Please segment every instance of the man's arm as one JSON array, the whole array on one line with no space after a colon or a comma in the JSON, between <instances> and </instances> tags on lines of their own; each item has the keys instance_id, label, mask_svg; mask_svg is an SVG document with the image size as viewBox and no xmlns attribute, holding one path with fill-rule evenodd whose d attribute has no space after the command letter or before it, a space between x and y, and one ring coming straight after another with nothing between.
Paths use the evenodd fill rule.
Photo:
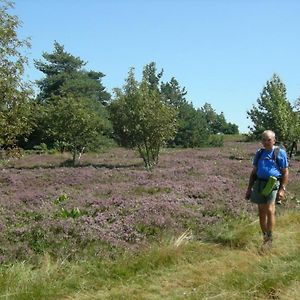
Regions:
<instances>
[{"instance_id":1,"label":"man's arm","mask_svg":"<svg viewBox=\"0 0 300 300\"><path fill-rule=\"evenodd\" d=\"M288 168L284 168L280 171L282 172L282 176L279 189L278 191L278 195L279 199L283 199L285 194L286 186L288 184L288 180L289 172Z\"/></svg>"},{"instance_id":2,"label":"man's arm","mask_svg":"<svg viewBox=\"0 0 300 300\"><path fill-rule=\"evenodd\" d=\"M252 188L254 183L256 179L256 174L257 168L258 167L254 166L251 172L248 184L248 186L245 197L246 199L250 199L251 193Z\"/></svg>"}]
</instances>

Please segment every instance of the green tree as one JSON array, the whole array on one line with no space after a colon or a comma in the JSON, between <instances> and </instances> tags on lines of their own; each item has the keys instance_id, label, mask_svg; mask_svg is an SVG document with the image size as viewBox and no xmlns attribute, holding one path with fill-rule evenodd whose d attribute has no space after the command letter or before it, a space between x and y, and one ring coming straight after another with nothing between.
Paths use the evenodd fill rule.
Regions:
<instances>
[{"instance_id":1,"label":"green tree","mask_svg":"<svg viewBox=\"0 0 300 300\"><path fill-rule=\"evenodd\" d=\"M294 125L292 129L295 131L292 134L293 137L294 135L294 140L292 144L291 149L290 155L291 157L294 150L297 152L297 143L299 142L300 138L300 98L298 98L295 102L295 104L293 108L294 112Z\"/></svg>"},{"instance_id":2,"label":"green tree","mask_svg":"<svg viewBox=\"0 0 300 300\"><path fill-rule=\"evenodd\" d=\"M165 83L161 82L161 88L160 88L162 96L165 102L171 105L177 109L179 109L179 108L187 103L187 101L185 97L187 93L188 92L184 89L186 88L181 88L178 82L175 77L172 77L170 81Z\"/></svg>"},{"instance_id":3,"label":"green tree","mask_svg":"<svg viewBox=\"0 0 300 300\"><path fill-rule=\"evenodd\" d=\"M152 62L144 66L143 73L143 82L147 84L149 90L154 90L159 91L159 85L161 78L163 75L163 68L158 74L157 71L155 62Z\"/></svg>"},{"instance_id":4,"label":"green tree","mask_svg":"<svg viewBox=\"0 0 300 300\"><path fill-rule=\"evenodd\" d=\"M53 139L53 135L48 135L49 125L47 122L53 118L46 115L54 112L53 105L59 112L61 108L55 106L63 104L64 97L68 103L70 96L74 102L78 99L88 99L91 103L93 102L100 119L103 118L102 124L108 124L108 113L105 113L105 107L110 98L110 94L105 89L101 81L104 74L100 72L91 71L87 71L82 68L87 64L83 60L65 51L64 46L55 41L53 53L43 53L43 59L34 61L36 68L46 75L46 76L37 82L40 92L37 97L37 102L39 105L39 112L36 116L36 122L37 126L29 141L31 147L42 142L46 143L49 148L53 147L57 141ZM61 101L55 101L56 97L60 97ZM55 129L62 128L60 126ZM108 125L107 130L110 128Z\"/></svg>"},{"instance_id":5,"label":"green tree","mask_svg":"<svg viewBox=\"0 0 300 300\"><path fill-rule=\"evenodd\" d=\"M89 98L76 97L70 94L64 97L58 96L53 96L51 103L47 108L47 112L45 115L45 120L48 125L47 134L53 138L57 143L63 145L72 152L73 159L72 160L73 166L79 160L84 150L95 144L95 140L99 140L109 125L106 120L108 119L102 117L100 111L103 109L98 102L98 107L95 107L95 103Z\"/></svg>"},{"instance_id":6,"label":"green tree","mask_svg":"<svg viewBox=\"0 0 300 300\"><path fill-rule=\"evenodd\" d=\"M30 133L32 125L30 121L31 109L31 101L32 90L28 84L22 81L22 77L24 73L24 67L27 62L27 58L22 54L22 50L30 48L30 43L28 39L22 40L18 39L17 30L21 24L17 16L11 15L10 16L9 11L14 5L8 1L0 1L0 74L0 147L10 148L15 147L19 138L23 135L27 135Z\"/></svg>"},{"instance_id":7,"label":"green tree","mask_svg":"<svg viewBox=\"0 0 300 300\"><path fill-rule=\"evenodd\" d=\"M238 127L237 125L226 121L223 111L222 113L216 115L215 121L212 125L212 129L214 134L222 133L225 134L238 134L239 132Z\"/></svg>"},{"instance_id":8,"label":"green tree","mask_svg":"<svg viewBox=\"0 0 300 300\"><path fill-rule=\"evenodd\" d=\"M153 76L156 72L155 63L145 66L141 83L139 83L135 80L134 69L130 70L123 90L117 89L115 91L116 96L114 101L110 105L111 118L113 123L114 130L121 144L125 146L138 149L140 155L144 161L146 169L150 169L157 164L160 150L163 145L169 140L173 138L176 132L176 110L172 107L164 102L158 89L159 80L157 80L159 75Z\"/></svg>"},{"instance_id":9,"label":"green tree","mask_svg":"<svg viewBox=\"0 0 300 300\"><path fill-rule=\"evenodd\" d=\"M208 129L207 124L202 112L200 110L196 110L191 103L186 103L181 105L178 109L178 130L176 135L173 141L169 142L169 146L178 146L187 148L199 147L207 145L208 143L210 133Z\"/></svg>"},{"instance_id":10,"label":"green tree","mask_svg":"<svg viewBox=\"0 0 300 300\"><path fill-rule=\"evenodd\" d=\"M254 126L249 129L254 137L259 138L264 130L269 129L273 130L276 134L278 140L284 144L288 148L291 142L296 139L297 129L297 114L293 110L292 106L287 98L285 85L281 80L277 74L274 74L270 80L266 84L257 101L257 106L254 105L247 113Z\"/></svg>"},{"instance_id":11,"label":"green tree","mask_svg":"<svg viewBox=\"0 0 300 300\"><path fill-rule=\"evenodd\" d=\"M169 82L163 83L161 85L161 93L163 98L165 102L173 107L177 110L178 114L178 129L174 140L169 141L168 146L192 147L198 147L206 145L209 137L209 133L206 121L201 111L197 110L193 107L192 103L188 103L185 97L187 93L186 88L181 88L177 80L173 77Z\"/></svg>"},{"instance_id":12,"label":"green tree","mask_svg":"<svg viewBox=\"0 0 300 300\"><path fill-rule=\"evenodd\" d=\"M196 147L200 147L208 145L209 138L210 134L205 118L202 112L198 109L196 110L191 103L187 103L181 106L179 110L179 129L175 138L174 142L178 145L182 146L186 148L191 147L191 148Z\"/></svg>"},{"instance_id":13,"label":"green tree","mask_svg":"<svg viewBox=\"0 0 300 300\"><path fill-rule=\"evenodd\" d=\"M226 134L235 134L239 133L238 126L236 125L226 121L223 111L219 114L216 113L211 104L207 103L205 103L201 108L201 110L206 120L207 124L208 127L211 134L221 134L219 133Z\"/></svg>"},{"instance_id":14,"label":"green tree","mask_svg":"<svg viewBox=\"0 0 300 300\"><path fill-rule=\"evenodd\" d=\"M211 134L216 133L214 127L215 127L214 125L216 122L217 118L217 114L213 108L211 104L207 103L205 103L200 109L204 116L206 120L207 125Z\"/></svg>"},{"instance_id":15,"label":"green tree","mask_svg":"<svg viewBox=\"0 0 300 300\"><path fill-rule=\"evenodd\" d=\"M82 68L87 64L78 57L76 57L64 50L64 46L55 41L54 44L54 49L53 53L49 53L45 52L42 54L43 60L35 60L35 67L46 76L42 79L37 81L37 84L40 89L40 92L37 98L42 102L47 102L54 95L62 95L70 93L80 96L92 98L104 104L108 102L110 98L110 94L105 91L105 87L103 86L101 81L104 76L104 73L92 71L87 71Z\"/></svg>"},{"instance_id":16,"label":"green tree","mask_svg":"<svg viewBox=\"0 0 300 300\"><path fill-rule=\"evenodd\" d=\"M233 123L227 122L225 126L224 128L223 126L223 133L226 134L238 134L239 132L238 126L237 125Z\"/></svg>"}]
</instances>

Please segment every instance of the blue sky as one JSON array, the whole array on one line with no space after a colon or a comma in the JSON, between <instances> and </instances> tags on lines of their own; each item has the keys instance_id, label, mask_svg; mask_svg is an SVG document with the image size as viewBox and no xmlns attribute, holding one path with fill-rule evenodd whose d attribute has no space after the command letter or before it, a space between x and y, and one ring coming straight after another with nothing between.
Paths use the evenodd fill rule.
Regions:
<instances>
[{"instance_id":1,"label":"blue sky","mask_svg":"<svg viewBox=\"0 0 300 300\"><path fill-rule=\"evenodd\" d=\"M169 81L173 75L187 91L187 98L197 109L207 102L219 113L223 112L227 121L237 124L241 132L248 132L248 126L252 124L245 113L255 104L264 86L274 73L278 74L286 86L288 98L292 104L300 95L300 61L299 57L300 49L299 33L300 29L300 1L294 0L171 0L24 0L16 0L12 13L17 15L23 23L19 33L20 37L31 37L32 47L28 55L30 64L26 72L28 80L40 79L43 75L33 67L33 59L42 59L42 52L52 52L54 40L64 45L66 51L87 61L86 69L104 72L103 84L110 93L112 88L122 86L131 66L136 68L136 77L139 81L143 67L152 61L156 62L158 70L164 69L163 82Z\"/></svg>"}]
</instances>

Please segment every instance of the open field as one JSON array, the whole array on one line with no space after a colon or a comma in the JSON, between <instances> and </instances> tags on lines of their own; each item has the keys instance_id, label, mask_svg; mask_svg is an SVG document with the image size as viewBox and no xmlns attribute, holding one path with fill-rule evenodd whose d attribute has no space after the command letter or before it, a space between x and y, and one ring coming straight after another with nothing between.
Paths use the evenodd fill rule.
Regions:
<instances>
[{"instance_id":1,"label":"open field","mask_svg":"<svg viewBox=\"0 0 300 300\"><path fill-rule=\"evenodd\" d=\"M288 200L279 209L278 240L270 256L262 256L257 253L260 241L259 227L256 221L256 208L243 198L251 168L251 159L258 143L227 142L223 148L197 149L167 149L162 152L158 167L151 172L146 171L141 160L131 150L115 149L99 154L84 155L80 167L68 167L67 155L30 155L3 165L0 171L0 229L0 249L1 271L0 280L1 298L6 299L253 299L265 299L274 293L284 299L293 299L292 293L297 293L299 278L299 260L296 256L299 250L299 221L298 213L300 198L299 182L300 160L291 160ZM278 283L272 279L271 274L281 271ZM266 271L267 279L262 278L262 270ZM18 281L9 279L18 276ZM185 232L183 239L178 238ZM256 278L249 277L256 273Z\"/></svg>"}]
</instances>

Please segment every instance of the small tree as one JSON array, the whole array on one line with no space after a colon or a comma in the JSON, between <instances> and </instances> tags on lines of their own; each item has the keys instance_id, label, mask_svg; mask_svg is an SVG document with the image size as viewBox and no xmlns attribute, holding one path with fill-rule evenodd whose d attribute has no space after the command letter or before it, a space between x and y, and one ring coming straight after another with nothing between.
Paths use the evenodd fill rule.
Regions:
<instances>
[{"instance_id":1,"label":"small tree","mask_svg":"<svg viewBox=\"0 0 300 300\"><path fill-rule=\"evenodd\" d=\"M115 90L116 98L110 105L111 117L115 132L121 144L125 146L138 149L140 155L144 161L146 169L150 169L158 163L160 148L169 140L175 136L176 130L176 110L172 107L164 102L157 87L158 81L156 80L149 82L149 79L158 79L154 76L149 76L149 70L154 71L152 63L150 69L148 64L144 69L144 74L141 84L136 81L134 75L134 69L130 70L126 83L123 90Z\"/></svg>"},{"instance_id":2,"label":"small tree","mask_svg":"<svg viewBox=\"0 0 300 300\"><path fill-rule=\"evenodd\" d=\"M271 129L276 133L277 139L283 143L288 148L293 140L295 139L297 120L297 116L286 96L286 88L284 84L281 80L278 75L274 74L269 82L268 80L260 96L257 101L258 106L254 106L247 113L253 123L253 127L249 129L256 138L260 137L262 132L267 129Z\"/></svg>"},{"instance_id":3,"label":"small tree","mask_svg":"<svg viewBox=\"0 0 300 300\"><path fill-rule=\"evenodd\" d=\"M8 10L13 7L12 3L7 1L0 1L0 59L0 147L4 146L5 148L15 147L20 136L29 134L32 124L30 123L31 107L30 97L32 93L30 86L22 81L22 77L24 73L24 66L27 62L27 58L21 54L22 49L30 48L30 44L28 40L20 40L17 35L17 30L20 25L20 22L18 18L9 14Z\"/></svg>"},{"instance_id":4,"label":"small tree","mask_svg":"<svg viewBox=\"0 0 300 300\"><path fill-rule=\"evenodd\" d=\"M109 126L104 117L103 119L95 107L95 103L87 98L79 98L69 94L64 97L53 97L45 115L46 121L48 125L47 133L58 143L63 144L72 151L72 162L74 166L77 160L79 160L85 148L89 147L95 140L100 138L104 130ZM98 110L102 108L99 106Z\"/></svg>"}]
</instances>

